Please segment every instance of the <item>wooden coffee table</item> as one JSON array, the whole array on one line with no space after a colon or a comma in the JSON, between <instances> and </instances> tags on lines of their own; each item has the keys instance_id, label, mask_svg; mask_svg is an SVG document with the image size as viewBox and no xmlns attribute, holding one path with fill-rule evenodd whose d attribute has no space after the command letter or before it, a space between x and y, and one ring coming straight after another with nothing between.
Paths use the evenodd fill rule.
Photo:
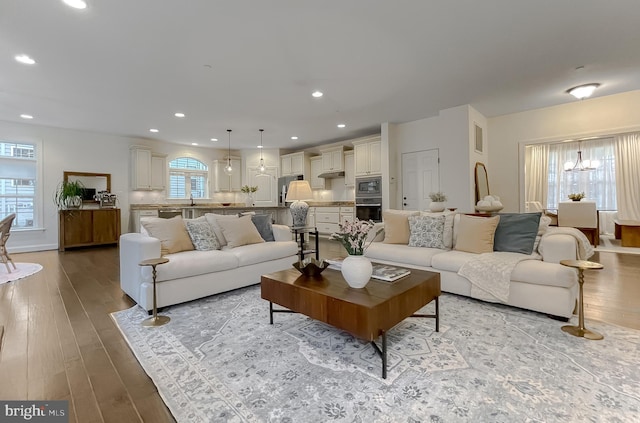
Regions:
<instances>
[{"instance_id":1,"label":"wooden coffee table","mask_svg":"<svg viewBox=\"0 0 640 423\"><path fill-rule=\"evenodd\" d=\"M306 277L294 268L261 276L261 297L269 302L270 314L270 323L273 324L273 313L300 313L348 332L361 339L370 341L382 360L382 377L387 378L387 346L386 335L389 330L408 317L422 317L435 318L435 330L439 332L439 295L441 294L439 273L411 269L411 274L394 282L384 282L373 279L362 289L350 288L339 271L327 269L317 278ZM435 314L414 314L420 309L435 299ZM274 303L288 309L273 309ZM375 341L381 336L381 348Z\"/></svg>"}]
</instances>

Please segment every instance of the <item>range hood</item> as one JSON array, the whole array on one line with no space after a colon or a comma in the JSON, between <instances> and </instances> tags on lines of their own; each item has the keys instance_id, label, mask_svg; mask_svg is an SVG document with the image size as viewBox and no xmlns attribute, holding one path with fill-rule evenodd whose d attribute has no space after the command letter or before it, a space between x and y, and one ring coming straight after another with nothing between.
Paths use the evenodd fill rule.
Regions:
<instances>
[{"instance_id":1,"label":"range hood","mask_svg":"<svg viewBox=\"0 0 640 423\"><path fill-rule=\"evenodd\" d=\"M343 177L345 176L345 172L343 171L332 171L328 172L325 172L318 175L319 178L323 178L327 179Z\"/></svg>"}]
</instances>

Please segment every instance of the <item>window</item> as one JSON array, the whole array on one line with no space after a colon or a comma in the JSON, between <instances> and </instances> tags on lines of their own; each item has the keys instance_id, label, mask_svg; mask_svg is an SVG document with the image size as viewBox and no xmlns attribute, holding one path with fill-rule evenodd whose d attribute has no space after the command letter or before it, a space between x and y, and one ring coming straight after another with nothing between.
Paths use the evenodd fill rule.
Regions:
<instances>
[{"instance_id":1,"label":"window","mask_svg":"<svg viewBox=\"0 0 640 423\"><path fill-rule=\"evenodd\" d=\"M34 228L37 224L36 206L42 206L36 198L37 186L37 165L36 144L20 143L0 140L0 219L15 212L14 228Z\"/></svg>"},{"instance_id":2,"label":"window","mask_svg":"<svg viewBox=\"0 0 640 423\"><path fill-rule=\"evenodd\" d=\"M185 157L180 157L169 162L169 198L177 198L181 199L186 198L206 198L208 195L208 166L196 159Z\"/></svg>"}]
</instances>

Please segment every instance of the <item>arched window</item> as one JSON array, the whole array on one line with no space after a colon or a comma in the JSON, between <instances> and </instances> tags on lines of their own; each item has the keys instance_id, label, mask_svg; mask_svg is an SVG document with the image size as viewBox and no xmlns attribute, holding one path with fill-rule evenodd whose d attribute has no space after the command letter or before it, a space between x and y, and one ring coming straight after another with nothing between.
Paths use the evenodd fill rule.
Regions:
<instances>
[{"instance_id":1,"label":"arched window","mask_svg":"<svg viewBox=\"0 0 640 423\"><path fill-rule=\"evenodd\" d=\"M187 157L179 157L169 162L169 198L182 199L191 198L208 198L208 166L196 159Z\"/></svg>"}]
</instances>

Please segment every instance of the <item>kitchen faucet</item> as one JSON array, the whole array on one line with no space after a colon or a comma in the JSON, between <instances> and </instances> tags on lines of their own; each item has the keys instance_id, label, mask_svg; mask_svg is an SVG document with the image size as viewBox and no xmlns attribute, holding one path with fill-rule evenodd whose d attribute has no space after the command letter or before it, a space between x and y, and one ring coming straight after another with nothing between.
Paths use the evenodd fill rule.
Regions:
<instances>
[{"instance_id":1,"label":"kitchen faucet","mask_svg":"<svg viewBox=\"0 0 640 423\"><path fill-rule=\"evenodd\" d=\"M195 203L193 198L193 194L190 194L190 199L191 203L190 206L195 206Z\"/></svg>"}]
</instances>

